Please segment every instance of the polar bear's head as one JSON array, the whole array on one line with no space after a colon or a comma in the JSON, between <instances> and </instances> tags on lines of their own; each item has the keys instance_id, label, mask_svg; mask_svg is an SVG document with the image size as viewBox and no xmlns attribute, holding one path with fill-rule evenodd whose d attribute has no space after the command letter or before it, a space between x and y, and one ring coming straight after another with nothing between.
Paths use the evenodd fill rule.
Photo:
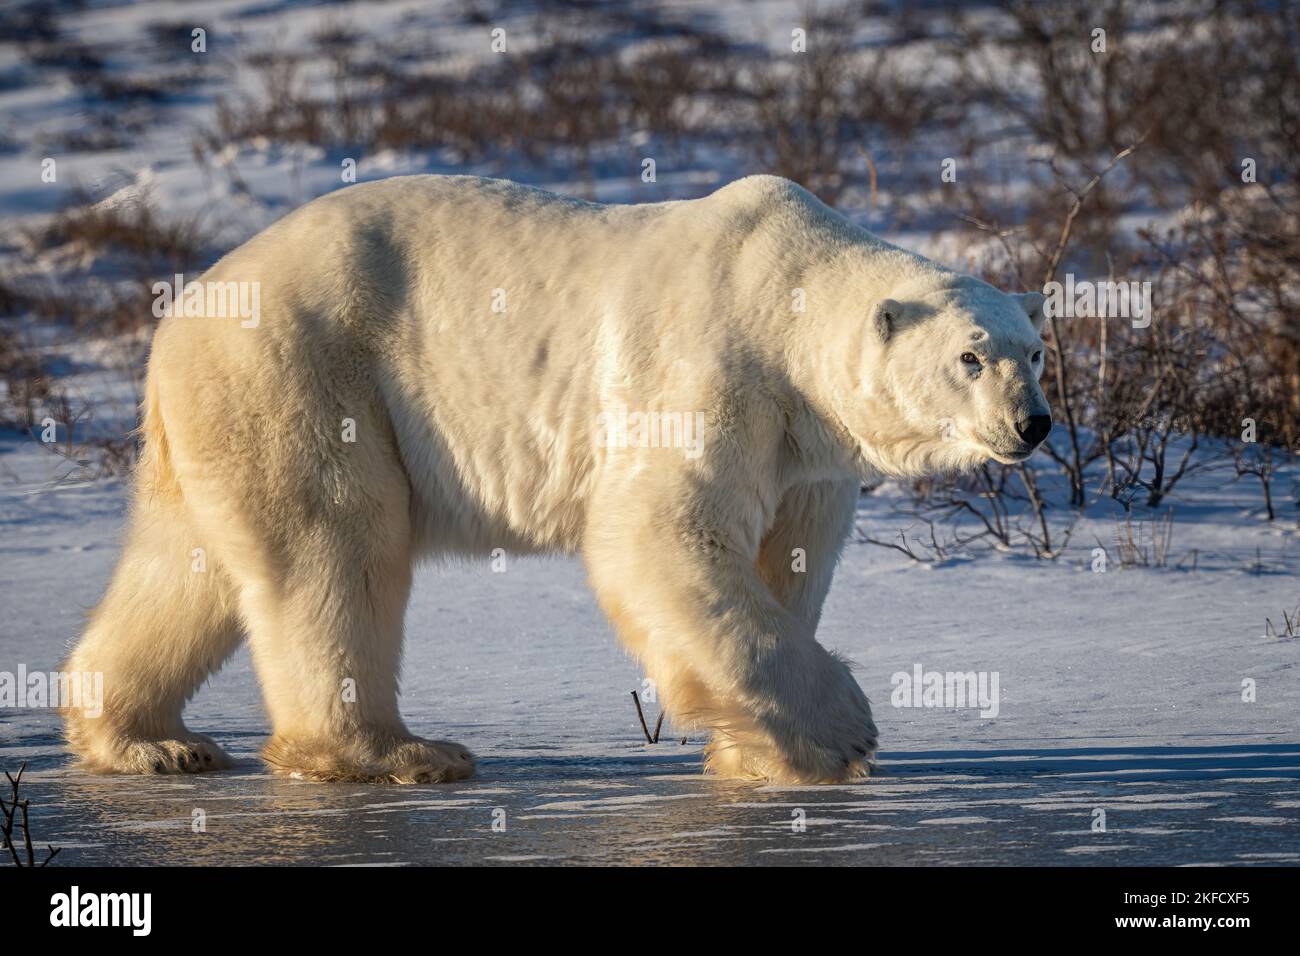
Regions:
<instances>
[{"instance_id":1,"label":"polar bear's head","mask_svg":"<svg viewBox=\"0 0 1300 956\"><path fill-rule=\"evenodd\" d=\"M874 306L862 335L856 406L850 428L861 444L860 455L874 470L905 476L972 468L990 459L1008 464L1026 460L1051 430L1051 413L1039 382L1046 352L1039 334L1043 321L1043 297L1040 293L1006 294L975 278L950 274L925 278L899 288Z\"/></svg>"}]
</instances>

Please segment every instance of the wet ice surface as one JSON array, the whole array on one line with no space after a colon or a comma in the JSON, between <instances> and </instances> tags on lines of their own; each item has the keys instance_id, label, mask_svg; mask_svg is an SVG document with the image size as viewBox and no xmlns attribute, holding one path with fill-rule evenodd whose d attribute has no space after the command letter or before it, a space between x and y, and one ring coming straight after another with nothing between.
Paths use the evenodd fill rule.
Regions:
<instances>
[{"instance_id":1,"label":"wet ice surface","mask_svg":"<svg viewBox=\"0 0 1300 956\"><path fill-rule=\"evenodd\" d=\"M496 752L482 761L480 777L471 783L432 787L326 786L274 777L250 758L255 739L228 740L247 764L223 774L182 778L93 778L63 769L39 774L28 792L40 809L38 837L64 847L61 864L405 864L865 865L1299 863L1300 746L1272 744L1141 745L1131 741L1092 747L1041 745L982 751L883 753L885 772L867 784L837 787L772 788L714 782L700 775L698 749L674 743L609 748L597 757L543 745ZM1093 832L1096 808L1105 809L1106 832ZM203 811L204 831L195 833L195 810Z\"/></svg>"},{"instance_id":2,"label":"wet ice surface","mask_svg":"<svg viewBox=\"0 0 1300 956\"><path fill-rule=\"evenodd\" d=\"M50 711L0 708L0 766L12 770L25 760L35 840L64 848L55 864L812 864L1300 864L1300 642L1264 637L1263 618L1295 604L1296 537L1255 525L1208 483L1201 498L1187 491L1175 541L1201 550L1198 572L1144 569L1089 573L1089 545L1055 564L995 556L933 569L910 565L885 550L850 543L828 602L818 639L855 660L882 732L881 773L865 785L782 789L720 782L701 775L700 734L683 746L668 725L658 745L644 744L630 697L643 675L619 648L573 559L509 561L503 574L477 564L420 571L409 616L402 708L414 733L464 743L481 758L478 777L460 785L398 787L318 784L275 777L255 757L269 730L246 650L238 653L186 711L189 727L211 735L241 762L235 771L195 777L93 777L71 766ZM0 488L0 671L52 669L107 583L122 519L122 488L116 481L52 490L34 478ZM999 713L985 720L973 710L891 707L892 675L920 664L927 670L997 672L1000 680ZM886 529L891 518L865 498L862 519ZM1258 545L1270 572L1241 571ZM1243 701L1243 679L1255 682L1255 701ZM1105 832L1095 832L1096 810L1105 810ZM659 705L649 701L646 715L653 728Z\"/></svg>"}]
</instances>

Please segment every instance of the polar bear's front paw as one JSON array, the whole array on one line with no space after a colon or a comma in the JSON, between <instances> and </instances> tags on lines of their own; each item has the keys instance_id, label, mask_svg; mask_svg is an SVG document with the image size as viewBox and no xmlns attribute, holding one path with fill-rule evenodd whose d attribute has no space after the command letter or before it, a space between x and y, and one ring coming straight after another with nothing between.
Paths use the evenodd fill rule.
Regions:
<instances>
[{"instance_id":1,"label":"polar bear's front paw","mask_svg":"<svg viewBox=\"0 0 1300 956\"><path fill-rule=\"evenodd\" d=\"M757 733L717 732L705 749L706 771L723 777L761 781L779 785L848 783L867 779L874 767L872 761L875 751L874 732L869 730L859 740L842 747L835 745L777 743L773 738Z\"/></svg>"},{"instance_id":2,"label":"polar bear's front paw","mask_svg":"<svg viewBox=\"0 0 1300 956\"><path fill-rule=\"evenodd\" d=\"M471 777L475 769L475 758L464 746L455 743L410 737L379 744L363 741L350 744L316 740L302 740L276 736L263 748L262 757L277 772L294 778L323 782L354 782L408 784L453 782Z\"/></svg>"},{"instance_id":3,"label":"polar bear's front paw","mask_svg":"<svg viewBox=\"0 0 1300 956\"><path fill-rule=\"evenodd\" d=\"M799 708L790 719L776 721L777 742L796 778L805 782L830 783L860 779L868 776L878 743L878 733L866 695L854 677L847 663L828 653L822 659L812 705Z\"/></svg>"},{"instance_id":4,"label":"polar bear's front paw","mask_svg":"<svg viewBox=\"0 0 1300 956\"><path fill-rule=\"evenodd\" d=\"M796 763L825 780L846 779L866 776L878 745L878 733L867 697L854 677L847 663L829 654L817 707L808 726L801 726L796 722L793 747L798 753Z\"/></svg>"},{"instance_id":5,"label":"polar bear's front paw","mask_svg":"<svg viewBox=\"0 0 1300 956\"><path fill-rule=\"evenodd\" d=\"M765 780L777 784L841 783L864 779L870 774L879 739L868 700L846 664L818 647L818 654L808 682L792 700L777 696L748 721L728 720L726 728L716 733L705 753L707 769L725 776Z\"/></svg>"}]
</instances>

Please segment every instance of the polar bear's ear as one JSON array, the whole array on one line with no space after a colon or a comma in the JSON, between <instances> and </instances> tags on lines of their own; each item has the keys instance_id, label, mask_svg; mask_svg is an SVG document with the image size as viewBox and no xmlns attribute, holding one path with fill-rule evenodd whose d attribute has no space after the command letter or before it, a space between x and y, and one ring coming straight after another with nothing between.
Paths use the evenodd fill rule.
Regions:
<instances>
[{"instance_id":1,"label":"polar bear's ear","mask_svg":"<svg viewBox=\"0 0 1300 956\"><path fill-rule=\"evenodd\" d=\"M1039 292L1027 292L1016 295L1036 331L1040 331L1045 319L1044 305L1046 296Z\"/></svg>"},{"instance_id":2,"label":"polar bear's ear","mask_svg":"<svg viewBox=\"0 0 1300 956\"><path fill-rule=\"evenodd\" d=\"M898 330L904 307L894 299L884 299L879 302L872 318L872 324L881 342L888 341Z\"/></svg>"}]
</instances>

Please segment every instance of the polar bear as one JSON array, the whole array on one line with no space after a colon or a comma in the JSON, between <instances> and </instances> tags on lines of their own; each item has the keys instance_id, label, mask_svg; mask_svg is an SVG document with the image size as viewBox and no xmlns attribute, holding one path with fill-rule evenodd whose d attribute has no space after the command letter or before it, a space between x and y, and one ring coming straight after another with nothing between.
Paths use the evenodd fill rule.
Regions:
<instances>
[{"instance_id":1,"label":"polar bear","mask_svg":"<svg viewBox=\"0 0 1300 956\"><path fill-rule=\"evenodd\" d=\"M257 318L173 307L157 328L150 357L128 540L109 588L65 667L104 675L103 716L67 713L68 744L92 771L193 773L229 765L220 747L182 722L183 705L247 636L274 732L262 754L273 770L312 780L439 782L469 777L475 760L464 746L412 736L399 716L398 685L404 614L415 561L450 556L553 552L581 554L600 605L656 686L673 721L709 731L706 768L721 775L781 782L839 782L866 775L878 743L869 703L846 663L813 638L864 477L920 475L1026 458L1045 437L1052 421L1041 389L1043 296L1007 294L872 237L793 183L770 175L742 179L698 200L639 205L597 205L498 180L417 175L352 186L306 204L216 263L202 283L257 291Z\"/></svg>"}]
</instances>

